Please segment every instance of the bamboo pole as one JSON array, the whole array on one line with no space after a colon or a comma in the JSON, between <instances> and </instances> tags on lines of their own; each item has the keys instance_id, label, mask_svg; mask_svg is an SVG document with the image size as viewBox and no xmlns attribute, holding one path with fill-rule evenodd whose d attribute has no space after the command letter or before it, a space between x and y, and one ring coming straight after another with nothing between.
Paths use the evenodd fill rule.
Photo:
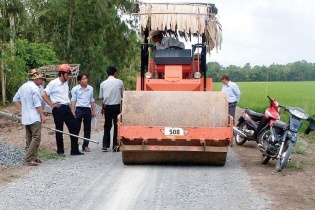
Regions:
<instances>
[{"instance_id":1,"label":"bamboo pole","mask_svg":"<svg viewBox=\"0 0 315 210\"><path fill-rule=\"evenodd\" d=\"M0 61L1 75L1 86L2 92L1 90L2 96L2 105L4 108L5 104L6 94L5 83L4 66L4 52L5 34L5 29L4 31L5 25L2 25L1 28L2 28L2 32L1 45L0 57L1 63ZM6 0L3 0L2 3L2 18L5 19L6 13L5 15L6 7ZM5 20L4 23L2 24L5 24Z\"/></svg>"},{"instance_id":2,"label":"bamboo pole","mask_svg":"<svg viewBox=\"0 0 315 210\"><path fill-rule=\"evenodd\" d=\"M56 132L62 133L67 135L79 138L85 140L98 144L100 143L97 141L92 140L87 138L76 135L66 132L62 131L52 128L42 125L42 127L48 129L52 130ZM9 119L12 120L21 121L21 117L19 117L19 116L4 112L0 111L0 117L4 117Z\"/></svg>"}]
</instances>

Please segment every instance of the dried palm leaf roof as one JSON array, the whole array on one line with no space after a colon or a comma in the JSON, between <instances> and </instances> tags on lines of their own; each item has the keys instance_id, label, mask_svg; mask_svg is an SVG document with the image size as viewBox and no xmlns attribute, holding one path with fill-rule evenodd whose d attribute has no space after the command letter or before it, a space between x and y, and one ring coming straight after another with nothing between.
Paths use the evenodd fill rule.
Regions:
<instances>
[{"instance_id":1,"label":"dried palm leaf roof","mask_svg":"<svg viewBox=\"0 0 315 210\"><path fill-rule=\"evenodd\" d=\"M186 40L192 36L200 36L204 33L205 37L205 41L208 47L208 51L210 51L214 48L220 48L222 40L222 28L216 17L217 9L214 4L196 3L147 3L139 2L136 15L140 17L141 32L143 36L146 29L153 30L158 30L165 31L165 33L170 33L175 35L175 37L184 37Z\"/></svg>"}]
</instances>

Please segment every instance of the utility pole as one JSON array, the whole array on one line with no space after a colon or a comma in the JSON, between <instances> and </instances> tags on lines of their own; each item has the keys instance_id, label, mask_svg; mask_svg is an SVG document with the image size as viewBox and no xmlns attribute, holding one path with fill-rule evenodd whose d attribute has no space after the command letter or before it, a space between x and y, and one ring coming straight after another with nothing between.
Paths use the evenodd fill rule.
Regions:
<instances>
[{"instance_id":1,"label":"utility pole","mask_svg":"<svg viewBox=\"0 0 315 210\"><path fill-rule=\"evenodd\" d=\"M1 82L2 104L3 108L5 106L6 92L5 78L4 65L4 58L5 40L5 21L3 21L1 26L2 30L1 43L1 49L0 56L1 62L0 66L1 70ZM6 12L5 14L6 8L6 0L3 0L2 3L2 19L5 20L5 18Z\"/></svg>"}]
</instances>

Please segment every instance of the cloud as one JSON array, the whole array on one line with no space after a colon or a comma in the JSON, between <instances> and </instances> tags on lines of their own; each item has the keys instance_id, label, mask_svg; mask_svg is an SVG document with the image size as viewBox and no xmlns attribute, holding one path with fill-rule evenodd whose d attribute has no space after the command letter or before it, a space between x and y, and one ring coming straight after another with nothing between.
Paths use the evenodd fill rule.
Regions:
<instances>
[{"instance_id":1,"label":"cloud","mask_svg":"<svg viewBox=\"0 0 315 210\"><path fill-rule=\"evenodd\" d=\"M285 64L303 60L314 63L315 32L315 25L313 22L315 18L315 1L311 0L279 0L275 1L265 0L257 0L253 1L247 0L218 0L210 2L215 4L219 12L217 16L223 28L223 38L222 49L217 53L213 50L208 61L216 61L225 66L232 65L243 66L249 62L251 66L258 65L264 65L268 66L274 63L279 64ZM168 3L177 2L188 2L209 3L208 0L189 1L181 0L158 1L150 0L145 0L145 2L164 2Z\"/></svg>"},{"instance_id":2,"label":"cloud","mask_svg":"<svg viewBox=\"0 0 315 210\"><path fill-rule=\"evenodd\" d=\"M240 66L250 63L252 66L257 65L285 64L301 60L305 60L309 62L315 62L311 52L311 46L315 46L315 33L313 21L314 17L315 2L308 0L299 0L301 1L291 0L268 1L260 0L251 1L241 0L237 1L227 0L220 0L216 5L219 9L219 19L223 27L223 39L222 50L218 53L213 53L210 59L218 62L222 65L227 66L232 64Z\"/></svg>"}]
</instances>

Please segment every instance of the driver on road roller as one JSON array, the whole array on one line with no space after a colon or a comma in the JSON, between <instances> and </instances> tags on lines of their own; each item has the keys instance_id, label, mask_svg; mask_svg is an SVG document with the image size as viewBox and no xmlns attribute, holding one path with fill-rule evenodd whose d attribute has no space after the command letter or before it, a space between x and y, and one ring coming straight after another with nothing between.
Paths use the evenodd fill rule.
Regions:
<instances>
[{"instance_id":1,"label":"driver on road roller","mask_svg":"<svg viewBox=\"0 0 315 210\"><path fill-rule=\"evenodd\" d=\"M151 30L149 34L148 39L152 39L152 41L156 43L156 48L157 50L172 49L170 48L179 49L185 49L185 47L184 43L176 39L171 37L167 37L163 36L163 35L162 31L156 30Z\"/></svg>"}]
</instances>

